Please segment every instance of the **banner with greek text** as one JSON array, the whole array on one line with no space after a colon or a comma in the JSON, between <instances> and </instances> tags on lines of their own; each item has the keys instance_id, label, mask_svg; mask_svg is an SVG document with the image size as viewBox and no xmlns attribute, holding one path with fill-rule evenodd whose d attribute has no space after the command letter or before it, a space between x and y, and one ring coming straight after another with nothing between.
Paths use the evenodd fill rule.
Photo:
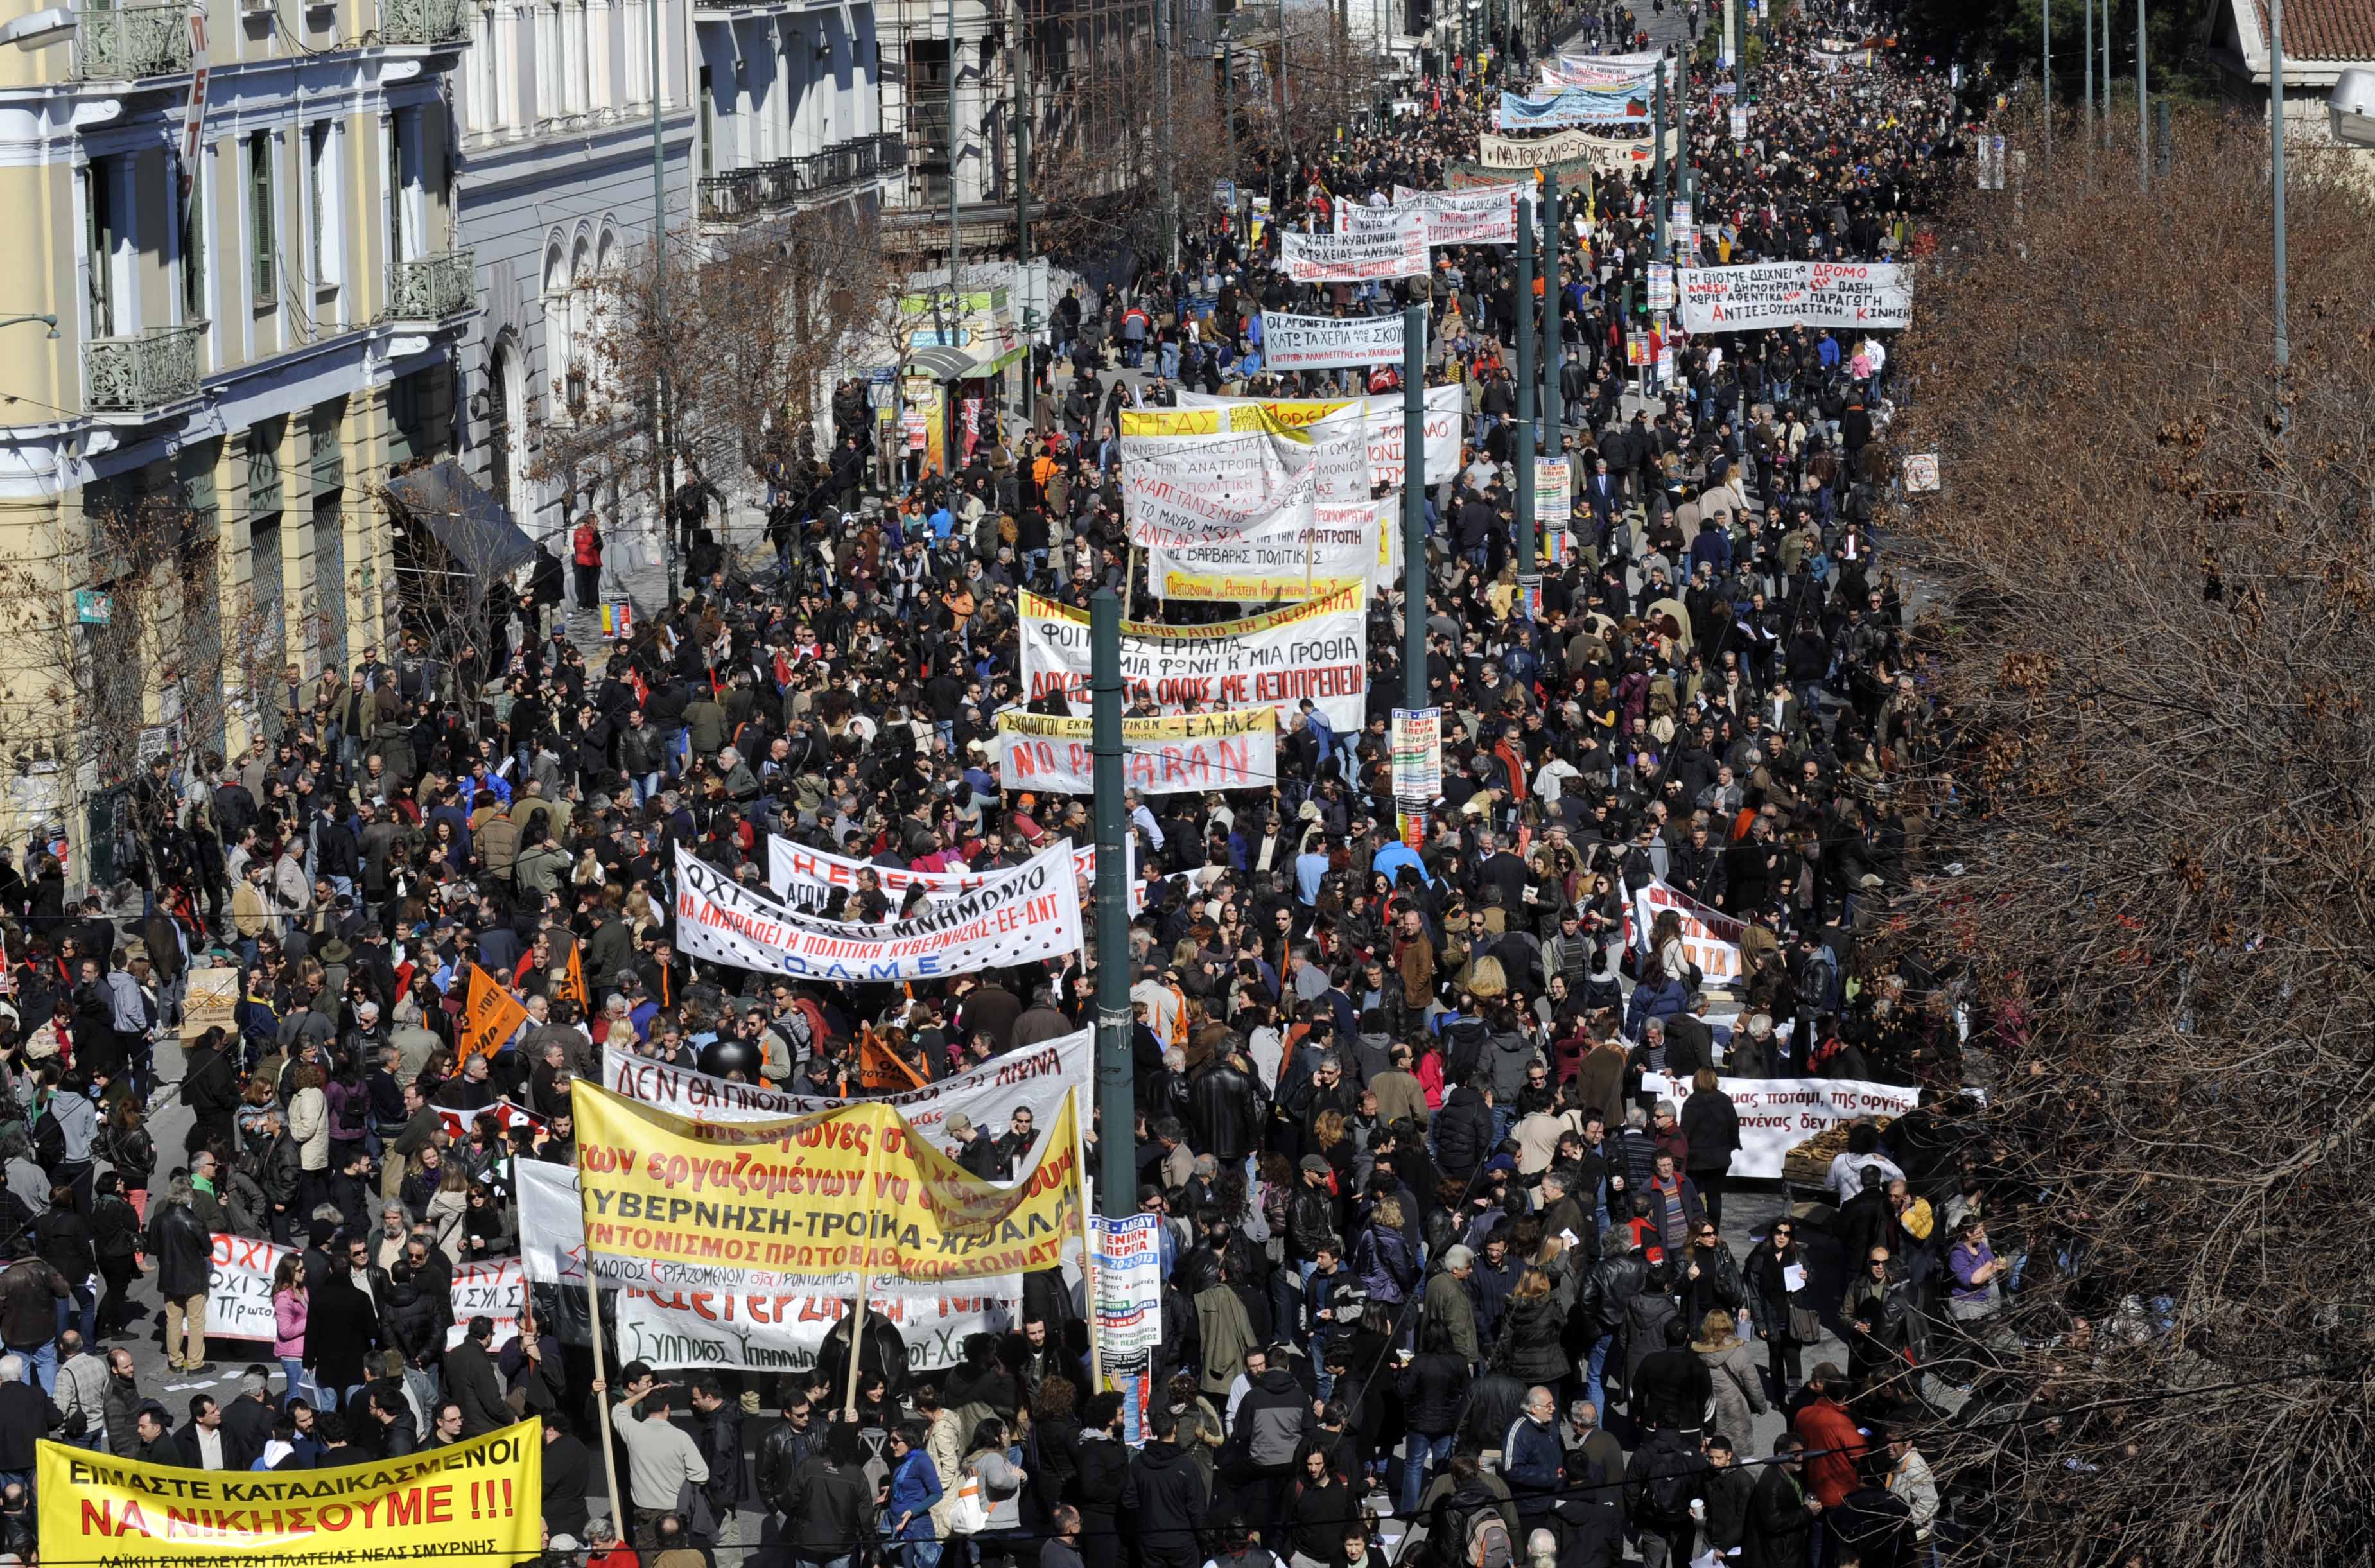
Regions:
<instances>
[{"instance_id":1,"label":"banner with greek text","mask_svg":"<svg viewBox=\"0 0 2375 1568\"><path fill-rule=\"evenodd\" d=\"M1393 194L1396 209L1414 207L1425 214L1429 247L1461 244L1515 244L1518 183L1510 183L1448 190L1421 191L1397 185Z\"/></svg>"},{"instance_id":2,"label":"banner with greek text","mask_svg":"<svg viewBox=\"0 0 2375 1568\"><path fill-rule=\"evenodd\" d=\"M843 1298L774 1293L673 1290L657 1292L629 1289L616 1292L616 1351L622 1361L642 1361L657 1369L710 1368L798 1373L815 1368L827 1337L849 1309ZM980 1295L885 1296L868 1302L869 1312L882 1315L901 1332L911 1371L944 1370L961 1364L963 1339L975 1333L1003 1334L1015 1326L1016 1301Z\"/></svg>"},{"instance_id":3,"label":"banner with greek text","mask_svg":"<svg viewBox=\"0 0 2375 1568\"><path fill-rule=\"evenodd\" d=\"M1732 1155L1730 1173L1734 1177L1780 1178L1789 1150L1838 1125L1862 1117L1895 1119L1918 1108L1919 1090L1861 1080L1813 1079L1754 1079L1720 1077L1718 1088L1731 1101L1738 1114L1741 1146ZM1675 1084L1659 1073L1644 1073L1641 1087L1649 1095L1681 1101L1692 1091L1688 1084Z\"/></svg>"},{"instance_id":4,"label":"banner with greek text","mask_svg":"<svg viewBox=\"0 0 2375 1568\"><path fill-rule=\"evenodd\" d=\"M1563 527L1572 519L1573 510L1571 460L1565 456L1535 459L1534 509L1537 525Z\"/></svg>"},{"instance_id":5,"label":"banner with greek text","mask_svg":"<svg viewBox=\"0 0 2375 1568\"><path fill-rule=\"evenodd\" d=\"M1226 411L1211 407L1165 411L1193 414L1213 427L1209 433L1124 434L1120 437L1120 465L1126 523L1136 517L1142 498L1132 495L1132 485L1158 489L1176 498L1191 497L1214 510L1242 513L1258 513L1291 489L1317 460L1310 441L1299 432L1250 422L1242 430L1233 429Z\"/></svg>"},{"instance_id":6,"label":"banner with greek text","mask_svg":"<svg viewBox=\"0 0 2375 1568\"><path fill-rule=\"evenodd\" d=\"M1395 214L1390 220L1342 234L1305 234L1282 230L1280 268L1289 278L1301 282L1368 281L1424 276L1429 271L1424 215L1411 212Z\"/></svg>"},{"instance_id":7,"label":"banner with greek text","mask_svg":"<svg viewBox=\"0 0 2375 1568\"><path fill-rule=\"evenodd\" d=\"M1306 467L1287 486L1255 507L1242 509L1200 494L1191 486L1173 483L1161 464L1129 464L1126 459L1121 480L1126 534L1131 543L1146 548L1178 549L1236 542L1263 536L1299 538L1310 529L1316 499L1316 476Z\"/></svg>"},{"instance_id":8,"label":"banner with greek text","mask_svg":"<svg viewBox=\"0 0 2375 1568\"><path fill-rule=\"evenodd\" d=\"M1265 312L1262 315L1262 356L1267 369L1279 372L1400 364L1405 352L1402 315L1336 318Z\"/></svg>"},{"instance_id":9,"label":"banner with greek text","mask_svg":"<svg viewBox=\"0 0 2375 1568\"><path fill-rule=\"evenodd\" d=\"M1694 334L1793 326L1890 329L1909 326L1912 301L1911 276L1895 263L1773 262L1708 268L1683 268L1680 273L1681 321L1685 329Z\"/></svg>"},{"instance_id":10,"label":"banner with greek text","mask_svg":"<svg viewBox=\"0 0 2375 1568\"><path fill-rule=\"evenodd\" d=\"M806 914L742 884L679 847L676 855L676 946L686 956L766 973L839 983L925 979L1059 959L1082 949L1079 885L1069 841L1046 850L1022 866L903 921L861 926Z\"/></svg>"},{"instance_id":11,"label":"banner with greek text","mask_svg":"<svg viewBox=\"0 0 2375 1568\"><path fill-rule=\"evenodd\" d=\"M1017 870L1012 867L928 872L854 860L771 834L769 841L768 886L779 900L806 913L822 909L832 891L854 891L863 885L863 874L870 874L893 908L901 907L910 890L921 887L929 902L943 904ZM1093 880L1095 861L1094 846L1071 846L1076 876Z\"/></svg>"},{"instance_id":12,"label":"banner with greek text","mask_svg":"<svg viewBox=\"0 0 2375 1568\"><path fill-rule=\"evenodd\" d=\"M1570 88L1534 98L1504 91L1501 95L1497 127L1503 131L1553 128L1645 121L1650 114L1650 90L1646 80L1638 86L1613 88Z\"/></svg>"},{"instance_id":13,"label":"banner with greek text","mask_svg":"<svg viewBox=\"0 0 2375 1568\"><path fill-rule=\"evenodd\" d=\"M948 1117L963 1113L986 1136L1010 1138L1016 1113L1029 1112L1034 1128L1031 1142L1010 1149L1016 1172L1025 1172L1038 1164L1069 1085L1087 1081L1093 1069L1093 1031L1081 1030L1000 1055L983 1067L917 1088L868 1099L896 1109L916 1134L954 1157L958 1148L943 1132ZM791 1094L763 1085L715 1078L606 1046L602 1083L622 1096L697 1121L758 1121L821 1114L857 1102Z\"/></svg>"},{"instance_id":14,"label":"banner with greek text","mask_svg":"<svg viewBox=\"0 0 2375 1568\"><path fill-rule=\"evenodd\" d=\"M1684 950L1689 961L1698 966L1707 984L1730 986L1742 982L1745 968L1739 942L1743 923L1693 899L1655 878L1636 891L1627 911L1627 938L1637 950L1648 952L1658 915L1671 911L1679 917Z\"/></svg>"},{"instance_id":15,"label":"banner with greek text","mask_svg":"<svg viewBox=\"0 0 2375 1568\"><path fill-rule=\"evenodd\" d=\"M890 1105L865 1100L814 1115L746 1122L695 1121L626 1099L581 1079L573 1094L587 1264L598 1283L658 1291L680 1288L837 1295L874 1294L939 1294L953 1283L995 1279L1059 1266L1066 1240L1079 1240L1082 1187L1076 1095L1066 1095L1038 1165L1022 1181L1003 1188L975 1178L920 1136Z\"/></svg>"},{"instance_id":16,"label":"banner with greek text","mask_svg":"<svg viewBox=\"0 0 2375 1568\"><path fill-rule=\"evenodd\" d=\"M500 1347L516 1337L526 1307L526 1275L522 1257L514 1256L460 1264L455 1270L450 1294L452 1322L448 1331L448 1349L461 1344L471 1317L484 1315L492 1320L494 1331L493 1345Z\"/></svg>"},{"instance_id":17,"label":"banner with greek text","mask_svg":"<svg viewBox=\"0 0 2375 1568\"><path fill-rule=\"evenodd\" d=\"M1424 388L1424 484L1431 486L1448 481L1459 472L1465 390L1456 384ZM1405 419L1400 392L1370 395L1364 405L1369 482L1399 489L1404 482L1406 468L1404 451ZM1350 405L1344 401L1321 399L1258 399L1181 391L1182 412L1217 412L1257 406L1285 424L1307 426L1338 414ZM1334 499L1323 483L1320 499L1323 503Z\"/></svg>"},{"instance_id":18,"label":"banner with greek text","mask_svg":"<svg viewBox=\"0 0 2375 1568\"><path fill-rule=\"evenodd\" d=\"M1392 583L1390 529L1380 530L1377 520L1399 501L1390 501L1323 504L1314 508L1311 525L1299 535L1283 533L1189 550L1152 549L1147 555L1149 588L1157 597L1204 602L1255 603L1301 602L1374 584Z\"/></svg>"},{"instance_id":19,"label":"banner with greek text","mask_svg":"<svg viewBox=\"0 0 2375 1568\"><path fill-rule=\"evenodd\" d=\"M1414 710L1397 708L1392 711L1389 732L1391 791L1396 799L1424 806L1434 801L1442 792L1441 711L1438 707Z\"/></svg>"},{"instance_id":20,"label":"banner with greek text","mask_svg":"<svg viewBox=\"0 0 2375 1568\"><path fill-rule=\"evenodd\" d=\"M1621 172L1652 166L1654 159L1652 137L1605 137L1575 129L1527 139L1516 139L1489 132L1480 133L1478 165L1483 170L1555 170L1563 176L1585 171ZM1666 138L1668 158L1674 158L1679 147L1679 131L1669 129Z\"/></svg>"},{"instance_id":21,"label":"banner with greek text","mask_svg":"<svg viewBox=\"0 0 2375 1568\"><path fill-rule=\"evenodd\" d=\"M1126 718L1123 722L1124 786L1145 796L1270 787L1276 784L1276 710L1267 707L1214 713ZM1087 795L1094 792L1092 719L1007 710L997 718L999 782L1004 788Z\"/></svg>"},{"instance_id":22,"label":"banner with greek text","mask_svg":"<svg viewBox=\"0 0 2375 1568\"><path fill-rule=\"evenodd\" d=\"M1245 619L1190 627L1125 621L1121 638L1121 671L1126 701L1151 701L1170 710L1272 705L1283 725L1307 696L1340 735L1360 731L1366 698L1366 620L1362 590L1353 589ZM1088 613L1026 592L1020 597L1021 660L1026 702L1057 693L1085 702L1090 690L1090 629Z\"/></svg>"},{"instance_id":23,"label":"banner with greek text","mask_svg":"<svg viewBox=\"0 0 2375 1568\"><path fill-rule=\"evenodd\" d=\"M207 1306L207 1337L228 1339L271 1341L277 1338L271 1284L281 1258L297 1256L300 1249L238 1235L216 1233L211 1236L212 1253Z\"/></svg>"},{"instance_id":24,"label":"banner with greek text","mask_svg":"<svg viewBox=\"0 0 2375 1568\"><path fill-rule=\"evenodd\" d=\"M1118 1219L1093 1217L1091 1233L1094 1309L1096 1313L1102 1367L1108 1374L1126 1374L1144 1370L1160 1341L1162 1322L1160 1255L1162 1215L1140 1213Z\"/></svg>"},{"instance_id":25,"label":"banner with greek text","mask_svg":"<svg viewBox=\"0 0 2375 1568\"><path fill-rule=\"evenodd\" d=\"M245 1471L190 1469L105 1456L79 1446L44 1441L36 1445L38 1527L43 1561L62 1564L109 1564L118 1568L187 1568L210 1561L313 1565L396 1562L447 1564L452 1568L515 1568L542 1551L542 1426L532 1420L445 1447L334 1468Z\"/></svg>"}]
</instances>

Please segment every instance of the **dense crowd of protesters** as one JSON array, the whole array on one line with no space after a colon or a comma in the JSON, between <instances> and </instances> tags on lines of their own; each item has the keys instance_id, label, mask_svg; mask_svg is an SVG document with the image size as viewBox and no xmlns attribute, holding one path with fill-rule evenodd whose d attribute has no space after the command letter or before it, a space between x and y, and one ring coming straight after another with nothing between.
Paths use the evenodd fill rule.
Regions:
<instances>
[{"instance_id":1,"label":"dense crowd of protesters","mask_svg":"<svg viewBox=\"0 0 2375 1568\"><path fill-rule=\"evenodd\" d=\"M242 757L161 760L136 793L145 918L67 899L54 862L0 871L11 980L0 1148L0 1549L33 1560L32 1442L42 1435L155 1463L232 1468L359 1463L543 1421L546 1523L556 1555L690 1563L728 1545L841 1568L860 1553L1076 1568L1364 1568L1416 1539L1441 1562L1678 1565L1710 1550L1763 1568L1926 1562L1942 1500L1899 1423L1932 1412L1947 1367L2004 1341L1996 1319L2023 1251L1990 1245L2000 1188L1938 1105L1961 1087L1959 1026L1920 974L1863 965L1863 941L1920 859L1891 781L1949 752L1956 737L1873 523L1890 370L1885 340L1817 329L1692 337L1646 320L1648 178L1601 174L1561 228L1562 419L1544 442L1576 460L1577 517L1529 607L1513 543L1516 285L1507 247L1440 251L1431 277L1385 286L1292 286L1226 222L1186 234L1181 265L1059 307L1036 426L987 424L954 468L858 508L872 429L858 405L833 457L781 466L763 572L705 547L684 597L589 656L533 592L507 607L467 661L441 662L419 629L315 689L292 687L270 747ZM998 867L1087 827L1087 802L998 787L994 716L1018 701L1016 592L1133 587L1115 483L1117 413L1176 389L1331 392L1353 378L1262 375L1259 310L1356 313L1429 305L1429 376L1468 388L1460 468L1430 488L1428 557L1405 575L1446 732L1444 786L1416 846L1400 839L1387 780L1387 713L1403 691L1399 592L1372 605L1366 725L1340 736L1308 705L1282 735L1275 790L1130 798L1147 903L1125 952L915 986L814 986L689 963L670 942L672 851L762 880L769 833L890 867ZM552 1301L500 1346L488 1319L452 1324L454 1270L519 1251L518 1163L573 1160L570 1091L610 1045L816 1094L856 1093L861 1032L934 1079L1085 1022L1099 961L1127 964L1136 1008L1136 1124L1140 1208L1164 1216L1163 1347L1142 1391L1092 1390L1075 1300L1034 1279L1010 1333L970 1338L956 1367L914 1370L896 1327L869 1315L850 1397L846 1321L809 1372L784 1376L596 1366ZM1911 257L1957 151L1940 76L1881 56L1840 74L1814 58L1820 35L1861 19L1817 6L1773 25L1742 144L1702 68L1690 77L1699 260ZM1739 1122L1716 1073L1918 1083L1925 1110L1849 1136L1814 1215L1785 1206L1737 1256L1722 1228ZM1280 225L1313 222L1471 159L1499 86L1531 82L1524 48L1421 84L1422 111L1260 168ZM208 1338L213 1235L279 1242L271 1347ZM1630 896L1654 877L1743 924L1736 994L1713 996L1669 918L1626 940ZM211 951L241 975L234 1018L188 1038L178 1081L158 1075L193 962ZM501 1051L462 1059L459 1014L473 963L513 991L530 1016ZM1675 352L1671 383L1628 384L1625 334L1654 329ZM978 1174L1011 1177L1016 1136L965 1128L955 1151ZM155 1323L185 1402L145 1389L129 1350ZM603 1503L594 1400L610 1401L624 1498ZM1579 37L1615 49L1642 36L1631 12L1591 7ZM592 519L573 542L582 595L601 575ZM897 912L869 885L831 913L870 921ZM177 1097L189 1130L160 1148L148 1125Z\"/></svg>"}]
</instances>

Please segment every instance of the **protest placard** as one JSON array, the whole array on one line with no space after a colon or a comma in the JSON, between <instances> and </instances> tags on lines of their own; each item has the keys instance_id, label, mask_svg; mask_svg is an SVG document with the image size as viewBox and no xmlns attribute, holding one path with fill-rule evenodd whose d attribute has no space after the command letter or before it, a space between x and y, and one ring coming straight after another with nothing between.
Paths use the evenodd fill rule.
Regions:
<instances>
[{"instance_id":1,"label":"protest placard","mask_svg":"<svg viewBox=\"0 0 2375 1568\"><path fill-rule=\"evenodd\" d=\"M940 1294L949 1285L1058 1267L1067 1239L1079 1239L1082 1188L1076 1096L1066 1096L1040 1161L1024 1180L1004 1188L975 1177L914 1131L896 1111L878 1101L861 1101L810 1116L738 1122L699 1121L661 1111L581 1080L573 1091L586 1263L599 1283L652 1290L684 1288L838 1295Z\"/></svg>"},{"instance_id":2,"label":"protest placard","mask_svg":"<svg viewBox=\"0 0 2375 1568\"><path fill-rule=\"evenodd\" d=\"M270 1287L281 1258L297 1256L298 1249L265 1240L218 1232L211 1236L212 1252L207 1305L206 1335L223 1339L272 1341L277 1336Z\"/></svg>"},{"instance_id":3,"label":"protest placard","mask_svg":"<svg viewBox=\"0 0 2375 1568\"><path fill-rule=\"evenodd\" d=\"M1718 1089L1731 1100L1738 1115L1740 1146L1733 1153L1729 1173L1734 1177L1780 1178L1788 1150L1839 1124L1863 1117L1894 1118L1910 1113L1919 1104L1919 1090L1860 1080L1811 1079L1755 1079L1719 1077ZM1643 1073L1641 1081L1644 1093L1681 1101L1692 1091L1689 1084L1675 1084L1661 1074Z\"/></svg>"},{"instance_id":4,"label":"protest placard","mask_svg":"<svg viewBox=\"0 0 2375 1568\"><path fill-rule=\"evenodd\" d=\"M903 920L878 925L857 925L801 913L734 878L679 847L676 854L676 945L686 956L766 973L821 980L860 982L924 979L1062 958L1081 949L1079 890L1070 844L1054 845L1003 876Z\"/></svg>"},{"instance_id":5,"label":"protest placard","mask_svg":"<svg viewBox=\"0 0 2375 1568\"><path fill-rule=\"evenodd\" d=\"M447 1446L335 1468L232 1471L183 1468L108 1456L75 1444L41 1441L35 1456L40 1539L44 1562L136 1568L187 1568L211 1561L296 1565L397 1562L501 1568L535 1560L543 1549L542 1423L531 1420Z\"/></svg>"},{"instance_id":6,"label":"protest placard","mask_svg":"<svg viewBox=\"0 0 2375 1568\"><path fill-rule=\"evenodd\" d=\"M1888 329L1908 326L1912 305L1910 275L1895 263L1772 262L1708 268L1683 268L1679 278L1682 325L1694 334L1796 326Z\"/></svg>"},{"instance_id":7,"label":"protest placard","mask_svg":"<svg viewBox=\"0 0 2375 1568\"><path fill-rule=\"evenodd\" d=\"M1270 787L1277 783L1275 709L1257 708L1215 713L1126 718L1123 724L1123 785L1145 796ZM1092 719L1007 710L997 716L999 784L1008 790L1032 789L1082 795L1094 792Z\"/></svg>"},{"instance_id":8,"label":"protest placard","mask_svg":"<svg viewBox=\"0 0 2375 1568\"><path fill-rule=\"evenodd\" d=\"M1646 79L1637 86L1607 88L1568 88L1541 97L1502 92L1497 124L1500 130L1549 129L1648 120L1650 112L1650 92Z\"/></svg>"},{"instance_id":9,"label":"protest placard","mask_svg":"<svg viewBox=\"0 0 2375 1568\"><path fill-rule=\"evenodd\" d=\"M1424 215L1411 211L1353 232L1307 234L1282 230L1280 267L1289 278L1301 282L1372 281L1426 275L1428 265Z\"/></svg>"},{"instance_id":10,"label":"protest placard","mask_svg":"<svg viewBox=\"0 0 2375 1568\"><path fill-rule=\"evenodd\" d=\"M1399 315L1335 318L1266 312L1262 312L1262 349L1265 365L1273 372L1400 364L1404 355L1403 319Z\"/></svg>"},{"instance_id":11,"label":"protest placard","mask_svg":"<svg viewBox=\"0 0 2375 1568\"><path fill-rule=\"evenodd\" d=\"M1366 696L1366 622L1361 588L1243 619L1192 627L1127 621L1122 628L1121 671L1126 701L1151 701L1167 709L1275 707L1283 726L1307 696L1340 734L1359 732ZM1057 693L1085 702L1090 690L1089 614L1026 591L1020 598L1021 661L1026 701Z\"/></svg>"}]
</instances>

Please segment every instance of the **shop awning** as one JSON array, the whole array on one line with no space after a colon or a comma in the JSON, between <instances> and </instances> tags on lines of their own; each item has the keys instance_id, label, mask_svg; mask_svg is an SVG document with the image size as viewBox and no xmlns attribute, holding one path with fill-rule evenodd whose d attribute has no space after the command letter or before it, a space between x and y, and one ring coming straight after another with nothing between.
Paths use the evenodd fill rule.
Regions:
<instances>
[{"instance_id":1,"label":"shop awning","mask_svg":"<svg viewBox=\"0 0 2375 1568\"><path fill-rule=\"evenodd\" d=\"M486 582L501 579L528 561L537 554L536 546L513 520L505 507L473 480L455 461L445 460L396 477L390 484L390 491L406 509L425 525L457 564Z\"/></svg>"},{"instance_id":2,"label":"shop awning","mask_svg":"<svg viewBox=\"0 0 2375 1568\"><path fill-rule=\"evenodd\" d=\"M926 374L937 381L948 381L981 374L975 356L963 348L935 346L912 350L907 357L904 368L912 372Z\"/></svg>"}]
</instances>

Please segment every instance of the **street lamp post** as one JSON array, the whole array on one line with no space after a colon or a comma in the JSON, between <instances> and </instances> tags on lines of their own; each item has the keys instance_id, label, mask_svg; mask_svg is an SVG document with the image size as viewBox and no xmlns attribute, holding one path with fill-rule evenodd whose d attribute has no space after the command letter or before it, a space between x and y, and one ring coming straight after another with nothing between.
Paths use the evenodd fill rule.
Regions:
<instances>
[{"instance_id":1,"label":"street lamp post","mask_svg":"<svg viewBox=\"0 0 2375 1568\"><path fill-rule=\"evenodd\" d=\"M2280 381L2289 367L2286 234L2286 214L2283 33L2283 0L2270 0L2270 49L2271 69L2270 100L2271 155L2274 245L2274 352L2276 371Z\"/></svg>"}]
</instances>

